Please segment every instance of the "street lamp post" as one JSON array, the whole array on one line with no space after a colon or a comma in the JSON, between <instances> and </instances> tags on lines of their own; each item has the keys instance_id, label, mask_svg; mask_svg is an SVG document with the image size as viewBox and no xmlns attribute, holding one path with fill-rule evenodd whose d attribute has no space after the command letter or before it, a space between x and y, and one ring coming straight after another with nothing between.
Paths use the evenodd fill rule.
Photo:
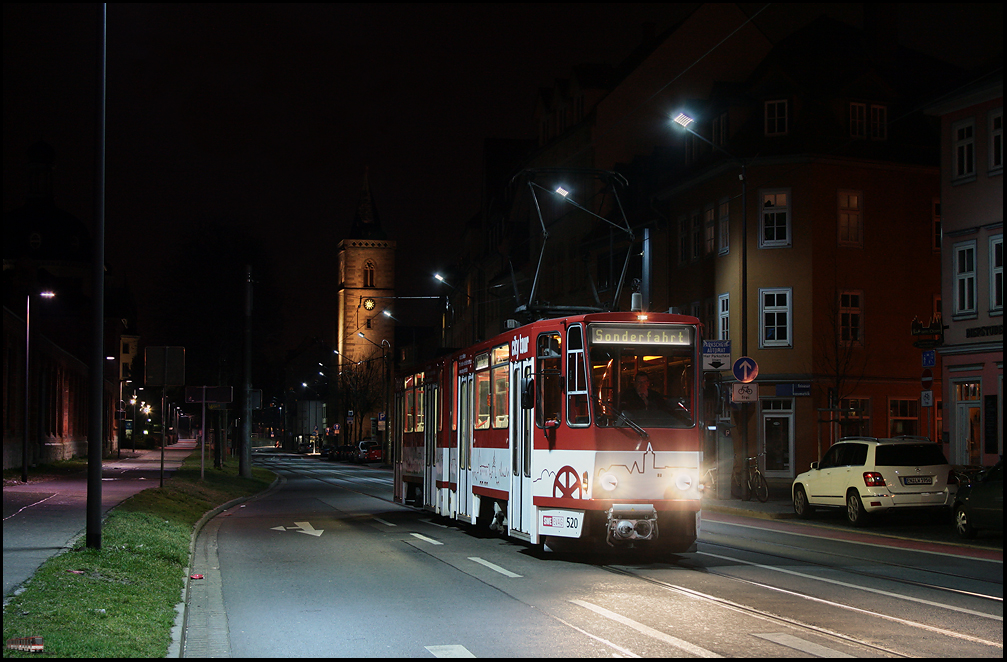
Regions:
<instances>
[{"instance_id":1,"label":"street lamp post","mask_svg":"<svg viewBox=\"0 0 1007 662\"><path fill-rule=\"evenodd\" d=\"M32 390L30 384L30 359L31 343L30 339L31 333L31 308L30 304L32 295L30 290L26 298L26 310L25 327L26 331L25 346L25 388L24 411L24 430L22 448L22 482L28 483L28 461L30 418L30 398ZM55 293L47 290L39 293L40 297L49 299L54 297Z\"/></svg>"},{"instance_id":2,"label":"street lamp post","mask_svg":"<svg viewBox=\"0 0 1007 662\"><path fill-rule=\"evenodd\" d=\"M742 214L741 219L742 232L741 237L741 357L748 357L748 273L747 254L748 250L747 231L747 181L746 162L728 151L721 146L714 143L690 128L695 119L683 112L681 112L672 120L689 133L723 153L735 162L741 167L740 179L742 184L741 201ZM742 415L743 423L741 427L743 451L746 459L742 460L747 464L748 450L748 422L749 414L747 402L742 402ZM746 481L742 481L743 499L749 499Z\"/></svg>"}]
</instances>

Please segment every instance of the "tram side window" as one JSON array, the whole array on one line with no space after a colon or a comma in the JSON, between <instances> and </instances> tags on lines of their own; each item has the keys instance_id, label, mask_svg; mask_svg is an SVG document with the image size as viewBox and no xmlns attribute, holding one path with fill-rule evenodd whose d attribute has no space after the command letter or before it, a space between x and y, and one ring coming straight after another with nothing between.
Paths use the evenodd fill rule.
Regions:
<instances>
[{"instance_id":1,"label":"tram side window","mask_svg":"<svg viewBox=\"0 0 1007 662\"><path fill-rule=\"evenodd\" d=\"M575 326L568 329L567 364L567 423L572 426L584 426L590 424L590 417L587 380L586 361L581 327Z\"/></svg>"},{"instance_id":2,"label":"tram side window","mask_svg":"<svg viewBox=\"0 0 1007 662\"><path fill-rule=\"evenodd\" d=\"M416 389L415 416L415 432L424 432L424 387L421 386Z\"/></svg>"},{"instance_id":3,"label":"tram side window","mask_svg":"<svg viewBox=\"0 0 1007 662\"><path fill-rule=\"evenodd\" d=\"M563 394L561 364L561 336L556 332L539 335L537 343L537 358L536 423L541 428L557 426L561 419L561 406Z\"/></svg>"},{"instance_id":4,"label":"tram side window","mask_svg":"<svg viewBox=\"0 0 1007 662\"><path fill-rule=\"evenodd\" d=\"M405 403L404 432L413 432L415 407L415 391L410 387L405 390L404 397Z\"/></svg>"},{"instance_id":5,"label":"tram side window","mask_svg":"<svg viewBox=\"0 0 1007 662\"><path fill-rule=\"evenodd\" d=\"M475 393L476 391L475 424L475 429L487 429L491 426L492 408L492 396L489 365L489 352L476 356Z\"/></svg>"}]
</instances>

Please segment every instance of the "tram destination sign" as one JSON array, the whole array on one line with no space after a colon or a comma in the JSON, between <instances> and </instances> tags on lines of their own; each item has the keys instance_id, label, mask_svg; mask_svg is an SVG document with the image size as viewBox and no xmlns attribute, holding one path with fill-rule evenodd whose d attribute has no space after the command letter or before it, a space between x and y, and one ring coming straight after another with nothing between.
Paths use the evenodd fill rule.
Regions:
<instances>
[{"instance_id":1,"label":"tram destination sign","mask_svg":"<svg viewBox=\"0 0 1007 662\"><path fill-rule=\"evenodd\" d=\"M624 344L666 346L688 346L692 344L692 327L684 326L659 325L605 324L595 324L590 327L590 341L594 344Z\"/></svg>"}]
</instances>

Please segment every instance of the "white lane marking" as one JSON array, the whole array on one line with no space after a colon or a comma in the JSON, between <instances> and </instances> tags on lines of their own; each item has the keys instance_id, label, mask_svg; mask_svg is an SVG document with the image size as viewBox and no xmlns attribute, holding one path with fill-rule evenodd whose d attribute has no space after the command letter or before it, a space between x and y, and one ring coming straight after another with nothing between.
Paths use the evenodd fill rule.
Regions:
<instances>
[{"instance_id":1,"label":"white lane marking","mask_svg":"<svg viewBox=\"0 0 1007 662\"><path fill-rule=\"evenodd\" d=\"M434 657L441 658L473 658L477 657L461 645L435 645L433 646L425 646L425 649L431 653Z\"/></svg>"},{"instance_id":2,"label":"white lane marking","mask_svg":"<svg viewBox=\"0 0 1007 662\"><path fill-rule=\"evenodd\" d=\"M843 609L874 617L881 618L946 636L965 640L1002 649L1003 642L991 641L928 625L919 622L911 621L893 616L819 598L805 594L749 580L741 580L750 584L774 591ZM731 577L731 575L716 573L720 576ZM844 636L838 634L834 636Z\"/></svg>"},{"instance_id":3,"label":"white lane marking","mask_svg":"<svg viewBox=\"0 0 1007 662\"><path fill-rule=\"evenodd\" d=\"M510 571L502 567L478 557L468 557L468 559L506 576L513 578L520 578L524 576Z\"/></svg>"},{"instance_id":4,"label":"white lane marking","mask_svg":"<svg viewBox=\"0 0 1007 662\"><path fill-rule=\"evenodd\" d=\"M383 519L377 517L373 517L374 520L385 525L394 527L398 525L395 524L387 521Z\"/></svg>"},{"instance_id":5,"label":"white lane marking","mask_svg":"<svg viewBox=\"0 0 1007 662\"><path fill-rule=\"evenodd\" d=\"M443 543L414 532L409 535L411 535L434 545L442 545Z\"/></svg>"},{"instance_id":6,"label":"white lane marking","mask_svg":"<svg viewBox=\"0 0 1007 662\"><path fill-rule=\"evenodd\" d=\"M742 560L736 558L718 555L707 552L700 552L700 554L734 562L754 566L762 569L771 570L804 578L860 590L877 594L892 598L905 600L940 608L947 609L971 615L987 618L1003 622L1003 615L988 614L978 611L914 597L864 586L776 567Z\"/></svg>"},{"instance_id":7,"label":"white lane marking","mask_svg":"<svg viewBox=\"0 0 1007 662\"><path fill-rule=\"evenodd\" d=\"M636 658L642 657L603 638L586 631L552 614L552 618L577 631L615 649L627 657Z\"/></svg>"},{"instance_id":8,"label":"white lane marking","mask_svg":"<svg viewBox=\"0 0 1007 662\"><path fill-rule=\"evenodd\" d=\"M854 656L839 652L833 649L813 643L792 635L785 633L751 633L755 636L781 645L790 648L819 657L834 658L850 658Z\"/></svg>"},{"instance_id":9,"label":"white lane marking","mask_svg":"<svg viewBox=\"0 0 1007 662\"><path fill-rule=\"evenodd\" d=\"M719 658L723 656L650 627L594 604L579 600L571 600L569 601L631 628L641 633L664 642L691 654L701 657Z\"/></svg>"}]
</instances>

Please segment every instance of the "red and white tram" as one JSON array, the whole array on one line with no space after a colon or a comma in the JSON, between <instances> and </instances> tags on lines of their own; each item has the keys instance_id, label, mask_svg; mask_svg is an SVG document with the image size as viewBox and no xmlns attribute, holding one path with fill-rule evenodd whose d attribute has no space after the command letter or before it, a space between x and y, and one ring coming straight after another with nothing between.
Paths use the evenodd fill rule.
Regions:
<instances>
[{"instance_id":1,"label":"red and white tram","mask_svg":"<svg viewBox=\"0 0 1007 662\"><path fill-rule=\"evenodd\" d=\"M700 470L703 446L700 320L682 315L614 312L575 315L534 322L425 364L419 371L397 377L394 439L395 498L401 503L411 502L444 517L473 524L482 523L532 544L545 543L547 537L589 540L596 545L647 547L656 552L680 552L694 549L700 520ZM651 385L642 398L633 391L646 375Z\"/></svg>"}]
</instances>

